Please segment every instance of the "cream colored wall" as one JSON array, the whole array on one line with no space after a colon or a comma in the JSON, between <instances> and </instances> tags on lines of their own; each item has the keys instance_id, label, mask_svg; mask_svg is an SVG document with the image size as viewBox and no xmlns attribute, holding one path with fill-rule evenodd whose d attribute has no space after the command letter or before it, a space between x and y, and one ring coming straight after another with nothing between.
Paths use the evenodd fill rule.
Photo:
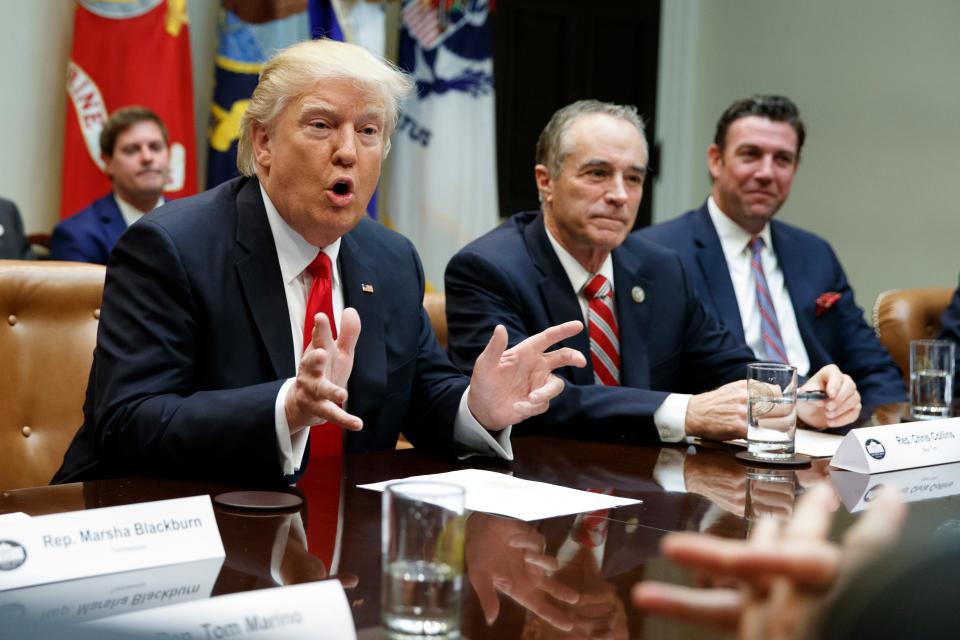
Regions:
<instances>
[{"instance_id":1,"label":"cream colored wall","mask_svg":"<svg viewBox=\"0 0 960 640\"><path fill-rule=\"evenodd\" d=\"M960 268L960 205L954 186L960 179L960 42L960 4L954 0L923 0L908 3L895 0L667 0L664 4L681 3L694 25L687 24L688 32L697 36L692 55L695 80L689 87L688 99L694 104L693 136L673 135L687 180L676 189L687 188L686 209L700 205L709 190L704 157L718 115L736 98L756 92L787 94L798 103L809 133L792 195L777 217L828 238L841 259L861 306L870 307L879 291L898 287L955 286ZM668 219L681 212L656 209L656 220ZM663 139L665 151L672 139Z\"/></svg>"},{"instance_id":2,"label":"cream colored wall","mask_svg":"<svg viewBox=\"0 0 960 640\"><path fill-rule=\"evenodd\" d=\"M0 0L0 74L3 78L0 102L0 196L13 200L19 206L27 232L49 231L58 219L66 95L65 91L66 67L71 46L74 5L73 0ZM190 21L200 178L205 178L206 148L205 133L213 81L213 58L215 54L218 0L192 0L187 4Z\"/></svg>"}]
</instances>

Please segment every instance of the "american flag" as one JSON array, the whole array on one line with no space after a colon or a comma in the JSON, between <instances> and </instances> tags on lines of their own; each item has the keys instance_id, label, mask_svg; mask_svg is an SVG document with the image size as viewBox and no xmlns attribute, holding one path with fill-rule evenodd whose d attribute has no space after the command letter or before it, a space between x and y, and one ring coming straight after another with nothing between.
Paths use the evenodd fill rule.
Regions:
<instances>
[{"instance_id":1,"label":"american flag","mask_svg":"<svg viewBox=\"0 0 960 640\"><path fill-rule=\"evenodd\" d=\"M439 13L441 9L428 0L411 0L402 9L402 20L410 32L424 49L432 49L440 40L446 25L441 26Z\"/></svg>"}]
</instances>

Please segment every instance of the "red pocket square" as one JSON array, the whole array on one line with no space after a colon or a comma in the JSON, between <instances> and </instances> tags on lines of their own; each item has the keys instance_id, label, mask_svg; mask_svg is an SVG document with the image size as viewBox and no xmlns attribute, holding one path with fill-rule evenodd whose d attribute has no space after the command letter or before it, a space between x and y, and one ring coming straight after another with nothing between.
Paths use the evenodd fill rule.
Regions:
<instances>
[{"instance_id":1,"label":"red pocket square","mask_svg":"<svg viewBox=\"0 0 960 640\"><path fill-rule=\"evenodd\" d=\"M825 313L841 298L841 294L837 292L825 292L816 298L816 309L815 313L816 317L819 317Z\"/></svg>"}]
</instances>

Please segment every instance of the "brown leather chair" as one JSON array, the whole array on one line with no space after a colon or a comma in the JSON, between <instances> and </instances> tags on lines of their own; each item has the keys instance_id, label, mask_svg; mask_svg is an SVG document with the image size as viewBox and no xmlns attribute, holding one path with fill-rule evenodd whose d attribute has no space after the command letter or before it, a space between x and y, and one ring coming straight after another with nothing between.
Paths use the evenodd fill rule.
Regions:
<instances>
[{"instance_id":1,"label":"brown leather chair","mask_svg":"<svg viewBox=\"0 0 960 640\"><path fill-rule=\"evenodd\" d=\"M953 292L952 288L922 288L920 289L901 289L882 292L877 298L873 308L873 322L876 334L881 343L888 351L903 373L904 381L908 388L910 383L909 345L911 340L935 338L941 329L940 318L950 302Z\"/></svg>"},{"instance_id":2,"label":"brown leather chair","mask_svg":"<svg viewBox=\"0 0 960 640\"><path fill-rule=\"evenodd\" d=\"M2 360L3 382L0 386L0 453L0 490L48 484L61 462L65 451L82 421L82 407L95 344L105 273L104 266L69 262L0 260L0 356Z\"/></svg>"},{"instance_id":3,"label":"brown leather chair","mask_svg":"<svg viewBox=\"0 0 960 640\"><path fill-rule=\"evenodd\" d=\"M445 350L448 345L448 333L445 309L445 296L443 293L431 292L426 292L424 295L423 305L427 312L435 333L440 344Z\"/></svg>"}]
</instances>

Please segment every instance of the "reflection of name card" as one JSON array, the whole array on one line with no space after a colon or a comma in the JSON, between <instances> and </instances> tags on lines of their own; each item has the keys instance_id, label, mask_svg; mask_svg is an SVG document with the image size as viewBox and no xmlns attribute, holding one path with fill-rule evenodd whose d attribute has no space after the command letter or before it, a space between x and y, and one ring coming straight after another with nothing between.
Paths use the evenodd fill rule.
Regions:
<instances>
[{"instance_id":1,"label":"reflection of name card","mask_svg":"<svg viewBox=\"0 0 960 640\"><path fill-rule=\"evenodd\" d=\"M0 531L0 591L15 588L214 558L225 556L209 496L185 498L41 516L6 525Z\"/></svg>"},{"instance_id":2,"label":"reflection of name card","mask_svg":"<svg viewBox=\"0 0 960 640\"><path fill-rule=\"evenodd\" d=\"M156 638L231 638L252 636L258 639L299 640L355 640L356 636L349 604L341 584L336 580L323 581L236 594L106 618L85 623L85 627L137 636Z\"/></svg>"},{"instance_id":3,"label":"reflection of name card","mask_svg":"<svg viewBox=\"0 0 960 640\"><path fill-rule=\"evenodd\" d=\"M960 462L944 465L871 475L831 469L831 478L844 504L852 514L867 507L876 496L881 486L893 486L901 490L904 501L915 502L960 494Z\"/></svg>"},{"instance_id":4,"label":"reflection of name card","mask_svg":"<svg viewBox=\"0 0 960 640\"><path fill-rule=\"evenodd\" d=\"M92 619L200 599L209 598L223 561L220 557L196 562L144 569L0 592L0 618L6 615L22 620L33 620L69 625Z\"/></svg>"},{"instance_id":5,"label":"reflection of name card","mask_svg":"<svg viewBox=\"0 0 960 640\"><path fill-rule=\"evenodd\" d=\"M853 429L845 436L831 462L832 466L860 473L876 473L936 465L960 461L960 418L948 419Z\"/></svg>"}]
</instances>

